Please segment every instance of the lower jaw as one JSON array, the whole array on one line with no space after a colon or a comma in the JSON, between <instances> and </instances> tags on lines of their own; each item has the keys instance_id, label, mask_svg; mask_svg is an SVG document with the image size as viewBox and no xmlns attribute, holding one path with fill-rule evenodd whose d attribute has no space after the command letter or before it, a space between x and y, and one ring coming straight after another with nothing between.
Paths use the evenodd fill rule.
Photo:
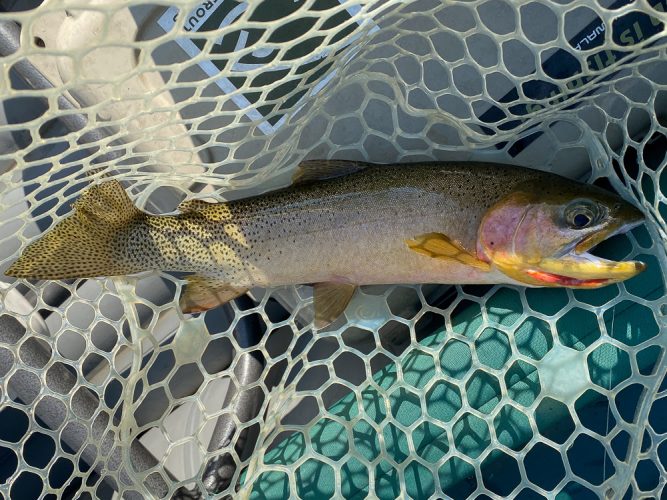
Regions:
<instances>
[{"instance_id":1,"label":"lower jaw","mask_svg":"<svg viewBox=\"0 0 667 500\"><path fill-rule=\"evenodd\" d=\"M603 286L611 282L613 280L602 278L584 280L535 270L529 270L525 272L532 278L542 283L546 286L558 286L584 288L595 288Z\"/></svg>"}]
</instances>

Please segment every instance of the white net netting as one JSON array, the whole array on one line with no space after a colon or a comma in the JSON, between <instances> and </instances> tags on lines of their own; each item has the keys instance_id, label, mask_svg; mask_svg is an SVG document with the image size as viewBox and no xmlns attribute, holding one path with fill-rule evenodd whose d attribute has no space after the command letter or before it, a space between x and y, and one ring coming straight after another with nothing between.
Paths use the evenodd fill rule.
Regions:
<instances>
[{"instance_id":1,"label":"white net netting","mask_svg":"<svg viewBox=\"0 0 667 500\"><path fill-rule=\"evenodd\" d=\"M71 203L88 186L110 176L121 180L139 207L154 213L169 213L185 198L235 199L284 185L300 160L332 157L386 163L431 160L483 160L524 165L612 187L646 211L647 224L603 244L598 251L614 258L634 257L647 263L650 270L627 282L592 291L491 286L411 286L365 287L355 295L344 319L325 331L313 333L309 287L262 290L196 317L181 314L176 303L183 281L168 274L145 274L134 278L36 282L2 277L0 287L0 497L185 498L223 496L262 498L302 497L527 498L655 498L664 495L667 461L665 250L667 211L667 51L665 0L531 1L500 0L385 2L305 0L170 2L45 0L0 2L0 86L3 104L0 125L0 272L18 257L27 244L69 213Z\"/></svg>"}]
</instances>

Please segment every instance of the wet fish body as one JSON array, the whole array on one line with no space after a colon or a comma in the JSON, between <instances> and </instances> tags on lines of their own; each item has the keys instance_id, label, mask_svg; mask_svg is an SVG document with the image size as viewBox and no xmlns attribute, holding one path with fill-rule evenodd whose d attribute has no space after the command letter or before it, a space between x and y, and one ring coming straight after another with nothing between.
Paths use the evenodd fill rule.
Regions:
<instances>
[{"instance_id":1,"label":"wet fish body","mask_svg":"<svg viewBox=\"0 0 667 500\"><path fill-rule=\"evenodd\" d=\"M599 286L633 276L644 267L639 263L610 263L584 253L595 242L639 224L643 217L637 209L610 193L551 174L513 166L484 163L432 163L401 165L379 165L340 161L305 162L294 186L251 198L224 203L189 200L180 205L178 215L154 216L136 210L117 181L109 181L89 189L76 204L76 212L30 246L6 274L24 277L46 279L124 275L153 269L194 273L181 304L187 311L203 310L230 299L249 288L309 283L322 284L322 299L339 303L328 315L340 313L340 303L350 298L355 285L402 283L509 283L533 286Z\"/></svg>"},{"instance_id":2,"label":"wet fish body","mask_svg":"<svg viewBox=\"0 0 667 500\"><path fill-rule=\"evenodd\" d=\"M485 272L457 261L429 260L409 248L405 242L420 234L436 231L455 237L466 248L475 248L479 222L492 203L510 190L493 167L470 170L463 165L456 169L433 165L414 165L409 168L371 167L356 174L290 188L253 198L222 204L192 203L184 207L185 213L172 217L149 217L127 232L124 261L136 262L146 259L145 267L186 271L221 279L245 287L261 287L323 282L347 282L359 284L454 282L497 283L514 281L501 273ZM521 169L505 174L516 179L530 178L533 171Z\"/></svg>"}]
</instances>

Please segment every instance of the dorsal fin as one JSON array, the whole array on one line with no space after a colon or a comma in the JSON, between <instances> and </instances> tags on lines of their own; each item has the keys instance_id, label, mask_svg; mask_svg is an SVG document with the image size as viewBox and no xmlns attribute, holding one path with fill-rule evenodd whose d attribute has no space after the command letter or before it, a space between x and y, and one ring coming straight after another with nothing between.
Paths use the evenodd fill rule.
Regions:
<instances>
[{"instance_id":1,"label":"dorsal fin","mask_svg":"<svg viewBox=\"0 0 667 500\"><path fill-rule=\"evenodd\" d=\"M351 174L357 172L374 165L373 163L357 161L343 160L303 160L297 167L294 172L292 179L293 186L304 183L334 178Z\"/></svg>"}]
</instances>

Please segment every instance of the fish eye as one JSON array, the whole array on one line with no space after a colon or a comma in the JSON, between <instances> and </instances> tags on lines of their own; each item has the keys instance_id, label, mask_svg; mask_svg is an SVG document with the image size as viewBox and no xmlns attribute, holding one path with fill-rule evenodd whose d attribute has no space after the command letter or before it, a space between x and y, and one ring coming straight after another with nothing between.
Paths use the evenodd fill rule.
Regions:
<instances>
[{"instance_id":1,"label":"fish eye","mask_svg":"<svg viewBox=\"0 0 667 500\"><path fill-rule=\"evenodd\" d=\"M577 228L584 228L590 224L591 220L591 219L587 214L583 213L578 213L574 215L573 221L573 225Z\"/></svg>"},{"instance_id":2,"label":"fish eye","mask_svg":"<svg viewBox=\"0 0 667 500\"><path fill-rule=\"evenodd\" d=\"M576 200L567 207L565 213L565 217L568 225L574 229L583 229L599 221L601 217L601 210L598 204L587 200Z\"/></svg>"}]
</instances>

